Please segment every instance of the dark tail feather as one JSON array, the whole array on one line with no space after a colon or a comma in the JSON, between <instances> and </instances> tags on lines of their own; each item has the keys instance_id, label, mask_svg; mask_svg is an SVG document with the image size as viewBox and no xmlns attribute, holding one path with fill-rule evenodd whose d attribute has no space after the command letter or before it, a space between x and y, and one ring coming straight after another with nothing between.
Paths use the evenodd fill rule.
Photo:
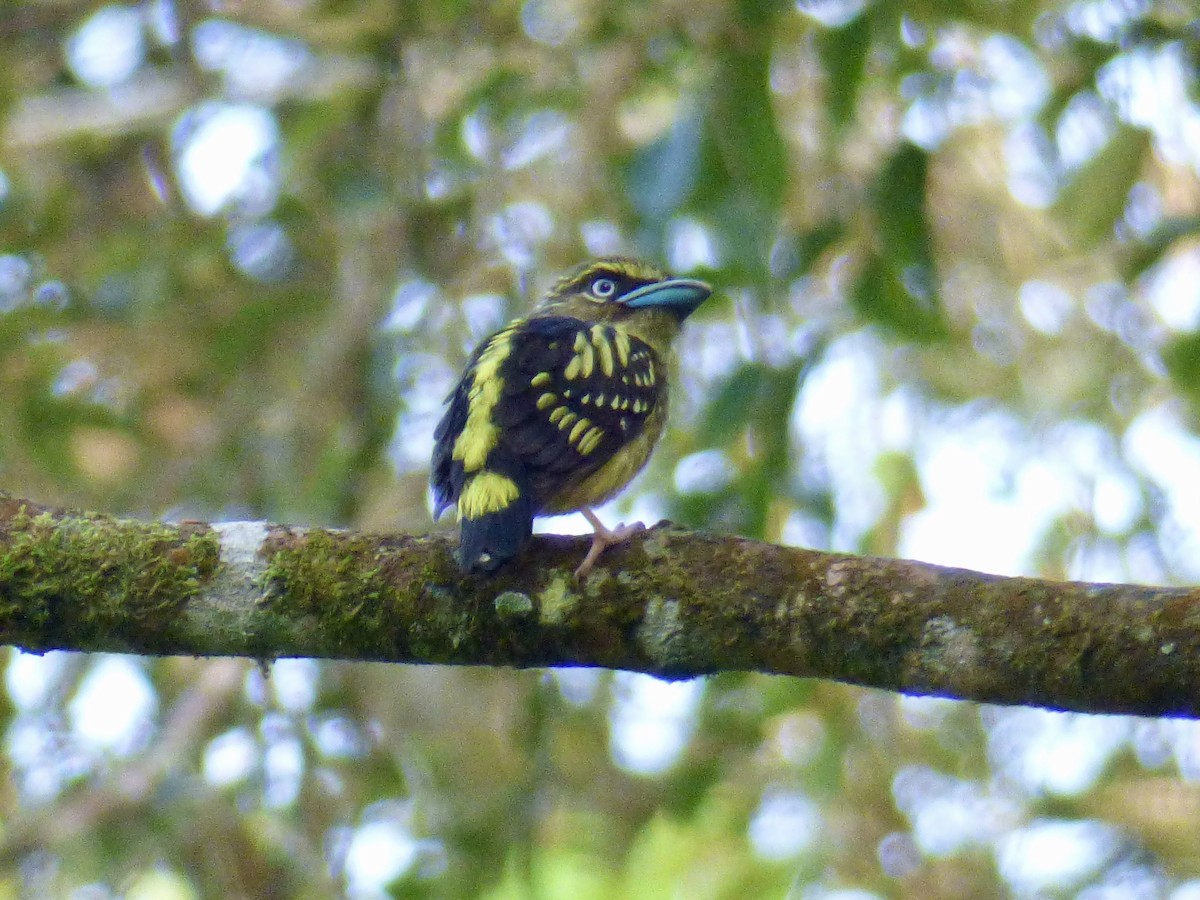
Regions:
<instances>
[{"instance_id":1,"label":"dark tail feather","mask_svg":"<svg viewBox=\"0 0 1200 900\"><path fill-rule=\"evenodd\" d=\"M462 518L460 525L460 543L458 560L463 572L490 574L520 553L532 533L533 508L528 484L520 484L520 495L502 510L474 518Z\"/></svg>"},{"instance_id":2,"label":"dark tail feather","mask_svg":"<svg viewBox=\"0 0 1200 900\"><path fill-rule=\"evenodd\" d=\"M476 519L462 519L459 555L459 563L464 572L490 574L517 555L528 541L532 531L532 514L527 500L518 499L502 511L488 514Z\"/></svg>"}]
</instances>

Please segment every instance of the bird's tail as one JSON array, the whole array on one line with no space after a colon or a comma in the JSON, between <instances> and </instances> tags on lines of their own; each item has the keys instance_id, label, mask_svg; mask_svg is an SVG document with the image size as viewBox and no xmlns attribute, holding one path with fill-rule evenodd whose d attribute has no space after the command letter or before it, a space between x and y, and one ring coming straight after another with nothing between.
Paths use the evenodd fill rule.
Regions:
<instances>
[{"instance_id":1,"label":"bird's tail","mask_svg":"<svg viewBox=\"0 0 1200 900\"><path fill-rule=\"evenodd\" d=\"M482 469L468 477L458 500L460 531L459 564L465 572L491 573L519 553L531 535L534 512L532 494L527 478L518 466Z\"/></svg>"}]
</instances>

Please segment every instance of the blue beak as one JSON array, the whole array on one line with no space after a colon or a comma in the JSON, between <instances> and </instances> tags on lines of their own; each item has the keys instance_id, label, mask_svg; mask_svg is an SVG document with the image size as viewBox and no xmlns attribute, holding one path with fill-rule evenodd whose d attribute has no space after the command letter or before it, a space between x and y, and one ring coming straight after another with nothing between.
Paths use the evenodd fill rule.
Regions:
<instances>
[{"instance_id":1,"label":"blue beak","mask_svg":"<svg viewBox=\"0 0 1200 900\"><path fill-rule=\"evenodd\" d=\"M711 295L713 289L707 284L699 280L681 279L673 279L642 286L622 296L619 302L630 309L647 308L658 308L675 313L681 320L689 315Z\"/></svg>"}]
</instances>

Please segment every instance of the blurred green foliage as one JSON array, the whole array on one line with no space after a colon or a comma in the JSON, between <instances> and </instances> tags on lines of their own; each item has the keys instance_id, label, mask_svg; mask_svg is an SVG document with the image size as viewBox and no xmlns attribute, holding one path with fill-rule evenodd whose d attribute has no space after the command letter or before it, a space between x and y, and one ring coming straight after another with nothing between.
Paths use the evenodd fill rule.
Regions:
<instances>
[{"instance_id":1,"label":"blurred green foliage","mask_svg":"<svg viewBox=\"0 0 1200 900\"><path fill-rule=\"evenodd\" d=\"M1186 502L1200 378L1197 32L1186 4L1097 2L630 2L141 4L137 7L56 1L0 8L0 420L0 486L18 496L124 514L202 519L260 518L363 528L433 529L425 497L429 438L444 394L472 346L584 257L618 251L645 255L714 281L720 297L690 321L681 342L671 427L653 461L618 507L756 538L880 554L1021 544L1015 567L1051 576L1176 580L1197 577ZM380 896L413 897L829 897L846 888L881 897L1164 895L1198 875L1196 732L1168 724L1057 717L897 698L838 685L729 673L676 692L613 673L524 673L291 663L267 679L250 661L122 660L126 689L95 692L106 659L66 655L34 660L8 658L0 883L3 896L260 897ZM1022 865L1044 824L1082 829L1069 874L1037 883ZM87 707L132 708L141 684L149 710L116 738L83 726ZM954 466L986 484L988 512L955 505ZM958 518L934 543L918 541L923 521L949 507Z\"/></svg>"}]
</instances>

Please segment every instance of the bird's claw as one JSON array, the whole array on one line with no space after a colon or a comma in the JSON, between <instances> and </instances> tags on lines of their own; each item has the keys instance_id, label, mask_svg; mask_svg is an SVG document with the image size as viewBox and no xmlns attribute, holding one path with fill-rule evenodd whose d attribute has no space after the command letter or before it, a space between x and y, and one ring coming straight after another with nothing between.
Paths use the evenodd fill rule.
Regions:
<instances>
[{"instance_id":1,"label":"bird's claw","mask_svg":"<svg viewBox=\"0 0 1200 900\"><path fill-rule=\"evenodd\" d=\"M603 552L609 547L622 543L632 536L645 529L645 525L639 521L627 525L623 523L612 529L607 528L593 516L588 516L594 528L593 540L588 552L574 573L576 580L582 580L590 571Z\"/></svg>"}]
</instances>

